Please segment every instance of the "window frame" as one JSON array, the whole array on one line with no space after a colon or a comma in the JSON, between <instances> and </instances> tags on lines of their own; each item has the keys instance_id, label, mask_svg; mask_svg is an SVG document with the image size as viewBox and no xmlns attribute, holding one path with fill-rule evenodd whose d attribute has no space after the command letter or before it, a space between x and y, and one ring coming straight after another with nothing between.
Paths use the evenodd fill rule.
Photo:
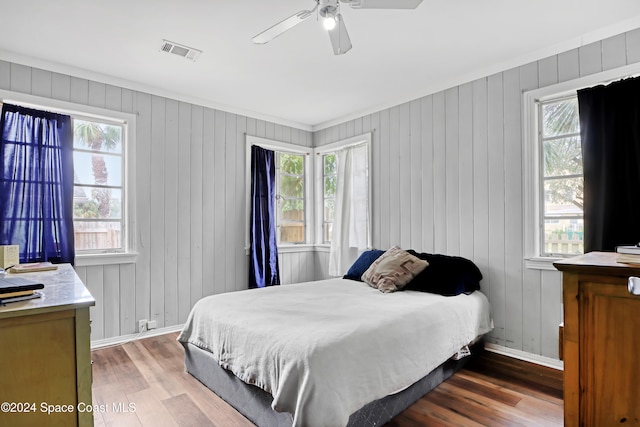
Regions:
<instances>
[{"instance_id":1,"label":"window frame","mask_svg":"<svg viewBox=\"0 0 640 427\"><path fill-rule=\"evenodd\" d=\"M276 243L278 246L293 245L309 244L306 231L309 226L307 222L306 213L309 208L308 201L308 196L306 186L308 179L308 162L307 155L300 153L296 153L286 150L274 150L276 163L275 168L275 172L276 189L280 191L276 195L276 227L280 228L276 234ZM282 216L283 211L279 204L294 200L303 201L305 217L303 219L302 224L305 231L302 242L282 242L282 227L289 224L295 224L301 221L286 219ZM288 176L289 177L293 176L297 177L301 176L303 179L303 193L302 197L293 197L282 194L282 187L283 179ZM303 167L302 174L290 174L282 172L281 163L281 155L301 157L303 160Z\"/></svg>"},{"instance_id":2,"label":"window frame","mask_svg":"<svg viewBox=\"0 0 640 427\"><path fill-rule=\"evenodd\" d=\"M316 162L318 174L318 189L317 195L318 195L316 203L318 203L317 215L318 228L317 243L320 245L331 245L331 240L325 240L325 228L327 224L333 224L335 219L335 204L337 194L334 194L333 197L326 197L325 189L325 180L330 176L334 176L337 184L337 162L335 165L333 174L325 174L325 158L328 156L334 156L334 163L337 159L336 151L329 151L322 153L317 153ZM332 199L334 203L334 218L330 222L325 216L325 202Z\"/></svg>"},{"instance_id":3,"label":"window frame","mask_svg":"<svg viewBox=\"0 0 640 427\"><path fill-rule=\"evenodd\" d=\"M313 187L312 183L313 171L313 165L310 159L312 151L310 147L302 146L289 143L250 135L246 135L246 157L245 176L246 187L245 194L246 198L245 211L245 222L246 226L245 241L245 253L249 254L250 249L251 187L251 146L256 145L260 147L282 153L282 152L295 154L304 156L304 200L305 206L304 223L305 225L304 242L298 243L283 243L279 241L279 234L277 237L279 251L284 252L313 245L312 237L313 221Z\"/></svg>"},{"instance_id":4,"label":"window frame","mask_svg":"<svg viewBox=\"0 0 640 427\"><path fill-rule=\"evenodd\" d=\"M76 218L74 212L74 224L77 220L80 222L105 222L112 223L119 222L121 227L121 248L115 249L90 249L78 250L76 247L76 254L81 255L114 254L127 253L128 239L122 239L126 234L127 225L126 216L128 207L126 173L125 167L126 165L128 141L127 132L128 125L125 121L94 117L78 114L71 114L75 137L75 121L78 120L114 126L119 126L123 129L121 142L122 146L121 153L111 153L107 151L102 151L99 153L107 155L121 158L121 165L122 169L120 178L121 182L121 186L115 186L107 184L97 188L104 188L119 189L121 192L121 213L119 221L108 218L100 219L90 219ZM73 152L89 154L93 153L92 149L84 148L76 148L74 143ZM74 195L76 187L83 187L96 188L96 186L86 183L82 183L76 184L74 181Z\"/></svg>"},{"instance_id":5,"label":"window frame","mask_svg":"<svg viewBox=\"0 0 640 427\"><path fill-rule=\"evenodd\" d=\"M541 247L544 225L541 220L544 214L542 201L544 196L541 186L543 176L542 167L542 146L539 139L539 126L540 120L537 102L574 95L580 89L610 82L640 74L640 62L630 65L590 75L548 86L523 92L522 96L523 110L523 150L522 154L523 176L523 190L524 262L526 268L531 269L557 271L552 263L565 257L557 256L543 256Z\"/></svg>"},{"instance_id":6,"label":"window frame","mask_svg":"<svg viewBox=\"0 0 640 427\"><path fill-rule=\"evenodd\" d=\"M0 102L12 104L69 115L74 119L103 121L107 123L124 123L123 145L122 154L123 159L122 170L122 226L121 236L122 248L117 250L110 250L76 251L75 266L84 266L118 264L134 263L137 257L135 239L135 168L130 166L135 164L135 155L136 115L128 113L48 98L4 90L0 90Z\"/></svg>"},{"instance_id":7,"label":"window frame","mask_svg":"<svg viewBox=\"0 0 640 427\"><path fill-rule=\"evenodd\" d=\"M542 115L544 104L560 102L568 100L577 99L577 91L572 91L571 93L558 96L551 96L536 100L537 116L537 147L540 159L538 175L539 183L538 182L540 204L539 213L540 230L538 238L539 256L549 258L566 258L578 255L579 254L559 253L549 253L544 251L545 237L544 229L546 220L551 219L545 212L545 194L544 190L546 182L552 179L559 179L584 178L583 173L579 174L550 177L545 176L544 153L545 155L544 142L551 140L576 136L577 135L571 134L556 135L552 137L545 138L543 130L544 122ZM584 211L582 215L564 216L558 219L578 219L582 220L584 225ZM576 137L580 138L580 132Z\"/></svg>"},{"instance_id":8,"label":"window frame","mask_svg":"<svg viewBox=\"0 0 640 427\"><path fill-rule=\"evenodd\" d=\"M324 224L324 202L323 198L324 194L324 166L322 162L323 155L334 153L344 148L357 146L363 144L367 146L368 168L368 197L369 221L371 221L372 215L372 181L371 177L372 171L372 156L371 152L372 142L372 133L368 132L363 134L348 138L318 147L314 148L313 152L315 167L315 180L316 186L315 197L316 229L315 227L316 246L329 248L331 243L325 243L323 238L324 232L323 228ZM371 234L372 224L369 224L368 247L371 247L372 238Z\"/></svg>"}]
</instances>

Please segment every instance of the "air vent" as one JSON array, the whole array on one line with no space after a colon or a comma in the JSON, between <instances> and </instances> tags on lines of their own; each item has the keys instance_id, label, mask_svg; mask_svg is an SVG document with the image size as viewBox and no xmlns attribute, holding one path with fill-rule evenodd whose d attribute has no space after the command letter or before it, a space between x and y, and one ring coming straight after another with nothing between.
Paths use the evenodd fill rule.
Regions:
<instances>
[{"instance_id":1,"label":"air vent","mask_svg":"<svg viewBox=\"0 0 640 427\"><path fill-rule=\"evenodd\" d=\"M193 61L197 60L202 52L201 50L196 49L167 40L163 40L160 50L163 52L171 53L181 57L189 59Z\"/></svg>"}]
</instances>

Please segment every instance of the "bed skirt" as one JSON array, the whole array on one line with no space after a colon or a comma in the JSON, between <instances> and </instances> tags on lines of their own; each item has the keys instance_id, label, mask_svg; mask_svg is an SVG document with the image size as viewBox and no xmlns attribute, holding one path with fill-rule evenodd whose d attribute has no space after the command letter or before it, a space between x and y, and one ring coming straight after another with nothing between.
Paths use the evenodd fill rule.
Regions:
<instances>
[{"instance_id":1,"label":"bed skirt","mask_svg":"<svg viewBox=\"0 0 640 427\"><path fill-rule=\"evenodd\" d=\"M292 427L292 415L288 413L278 413L271 408L272 396L268 393L256 386L244 383L229 371L221 367L213 358L210 352L188 343L182 343L185 349L185 365L188 372L216 394L232 406L253 423L260 427ZM467 364L473 357L483 350L485 343L481 340L471 346L471 356L456 361L451 359L441 365L420 380L400 392L369 403L365 405L349 417L348 427L357 427L380 426L392 419Z\"/></svg>"}]
</instances>

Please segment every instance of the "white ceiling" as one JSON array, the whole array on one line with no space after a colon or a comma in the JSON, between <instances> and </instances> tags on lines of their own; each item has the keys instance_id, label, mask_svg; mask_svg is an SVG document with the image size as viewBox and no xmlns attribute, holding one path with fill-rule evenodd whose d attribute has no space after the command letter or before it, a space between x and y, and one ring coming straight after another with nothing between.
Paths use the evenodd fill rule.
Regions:
<instances>
[{"instance_id":1,"label":"white ceiling","mask_svg":"<svg viewBox=\"0 0 640 427\"><path fill-rule=\"evenodd\" d=\"M320 22L311 18L266 45L253 45L250 40L254 35L298 11L313 8L314 0L19 0L0 0L0 59L88 78L309 129L318 129L332 123L387 107L635 28L640 27L640 0L426 0L415 10L356 10L343 5L342 13L353 44L353 49L343 56L334 56L328 37ZM163 38L203 50L199 60L194 62L158 51Z\"/></svg>"}]
</instances>

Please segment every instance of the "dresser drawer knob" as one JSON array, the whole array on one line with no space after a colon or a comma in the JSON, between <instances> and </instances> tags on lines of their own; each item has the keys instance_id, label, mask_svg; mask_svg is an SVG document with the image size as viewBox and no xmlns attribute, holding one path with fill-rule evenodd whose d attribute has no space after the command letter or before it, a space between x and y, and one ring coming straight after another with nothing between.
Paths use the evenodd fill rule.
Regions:
<instances>
[{"instance_id":1,"label":"dresser drawer knob","mask_svg":"<svg viewBox=\"0 0 640 427\"><path fill-rule=\"evenodd\" d=\"M628 292L633 295L640 295L640 278L632 276L628 278Z\"/></svg>"}]
</instances>

